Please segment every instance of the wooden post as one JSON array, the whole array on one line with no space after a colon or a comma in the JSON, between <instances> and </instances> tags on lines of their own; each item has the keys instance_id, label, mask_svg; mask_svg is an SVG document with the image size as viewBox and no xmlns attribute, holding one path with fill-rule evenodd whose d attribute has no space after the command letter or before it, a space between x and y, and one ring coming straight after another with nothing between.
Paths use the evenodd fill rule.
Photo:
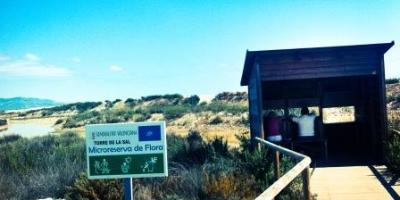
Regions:
<instances>
[{"instance_id":1,"label":"wooden post","mask_svg":"<svg viewBox=\"0 0 400 200\"><path fill-rule=\"evenodd\" d=\"M310 176L309 167L306 167L302 173L303 185L304 199L309 200L311 200L310 183Z\"/></svg>"},{"instance_id":2,"label":"wooden post","mask_svg":"<svg viewBox=\"0 0 400 200\"><path fill-rule=\"evenodd\" d=\"M278 180L280 177L280 155L279 151L275 151L274 166L274 172L276 180Z\"/></svg>"}]
</instances>

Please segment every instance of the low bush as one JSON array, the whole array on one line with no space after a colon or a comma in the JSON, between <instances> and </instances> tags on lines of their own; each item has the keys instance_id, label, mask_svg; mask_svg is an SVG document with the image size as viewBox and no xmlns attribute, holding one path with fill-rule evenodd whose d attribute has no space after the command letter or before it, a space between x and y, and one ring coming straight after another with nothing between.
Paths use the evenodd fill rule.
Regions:
<instances>
[{"instance_id":1,"label":"low bush","mask_svg":"<svg viewBox=\"0 0 400 200\"><path fill-rule=\"evenodd\" d=\"M182 104L187 104L192 106L196 106L199 103L200 99L197 95L193 95L189 97L183 99Z\"/></svg>"},{"instance_id":2,"label":"low bush","mask_svg":"<svg viewBox=\"0 0 400 200\"><path fill-rule=\"evenodd\" d=\"M165 99L170 101L174 101L178 100L179 101L183 99L183 96L179 94L167 94L165 95L152 95L144 97L141 98L142 101L149 101L161 99Z\"/></svg>"},{"instance_id":3,"label":"low bush","mask_svg":"<svg viewBox=\"0 0 400 200\"><path fill-rule=\"evenodd\" d=\"M65 196L67 200L83 199L100 200L104 199L111 200L119 200L123 198L123 185L121 179L99 180L88 180L85 173L81 173L79 177L75 181L72 186L68 187Z\"/></svg>"},{"instance_id":4,"label":"low bush","mask_svg":"<svg viewBox=\"0 0 400 200\"><path fill-rule=\"evenodd\" d=\"M135 112L133 110L127 109L114 109L112 110L105 110L101 112L95 111L88 111L80 113L71 117L67 118L63 126L65 128L73 128L83 126L87 124L106 123L112 123L125 122L133 120L133 117ZM149 116L142 116L147 119L151 117Z\"/></svg>"},{"instance_id":5,"label":"low bush","mask_svg":"<svg viewBox=\"0 0 400 200\"><path fill-rule=\"evenodd\" d=\"M165 119L170 120L175 119L181 117L185 114L190 112L191 110L191 108L186 105L164 105L157 104L149 106L145 109L143 109L144 112L151 113L151 114L156 113L161 113L164 115Z\"/></svg>"},{"instance_id":6,"label":"low bush","mask_svg":"<svg viewBox=\"0 0 400 200\"><path fill-rule=\"evenodd\" d=\"M169 120L174 119L181 117L185 114L189 112L190 111L188 107L177 105L175 106L168 106L164 108L163 112L165 119Z\"/></svg>"},{"instance_id":7,"label":"low bush","mask_svg":"<svg viewBox=\"0 0 400 200\"><path fill-rule=\"evenodd\" d=\"M216 160L221 157L224 158L233 158L232 152L230 151L226 140L225 140L221 137L215 137L214 139L210 141L207 145L208 150L208 154L210 154L208 159L211 160Z\"/></svg>"},{"instance_id":8,"label":"low bush","mask_svg":"<svg viewBox=\"0 0 400 200\"><path fill-rule=\"evenodd\" d=\"M138 101L138 100L130 98L128 98L127 100L126 98L125 104L130 108L132 108L137 105Z\"/></svg>"},{"instance_id":9,"label":"low bush","mask_svg":"<svg viewBox=\"0 0 400 200\"><path fill-rule=\"evenodd\" d=\"M240 124L241 124L247 127L250 127L250 121L249 116L241 116L240 121L239 120Z\"/></svg>"},{"instance_id":10,"label":"low bush","mask_svg":"<svg viewBox=\"0 0 400 200\"><path fill-rule=\"evenodd\" d=\"M57 119L54 125L56 125L60 124L64 122L64 119Z\"/></svg>"},{"instance_id":11,"label":"low bush","mask_svg":"<svg viewBox=\"0 0 400 200\"><path fill-rule=\"evenodd\" d=\"M149 114L144 113L146 114L135 114L133 117L135 122L142 122L148 120L148 119L151 118L151 115Z\"/></svg>"},{"instance_id":12,"label":"low bush","mask_svg":"<svg viewBox=\"0 0 400 200\"><path fill-rule=\"evenodd\" d=\"M84 124L80 123L74 119L72 118L68 118L65 122L63 126L63 128L75 128L83 125Z\"/></svg>"},{"instance_id":13,"label":"low bush","mask_svg":"<svg viewBox=\"0 0 400 200\"><path fill-rule=\"evenodd\" d=\"M63 198L66 192L66 186L72 185L75 179L85 168L84 141L76 133L68 132L59 136L46 136L29 139L25 138L20 138L12 142L4 143L0 144L0 173L0 199L35 199L48 197Z\"/></svg>"},{"instance_id":14,"label":"low bush","mask_svg":"<svg viewBox=\"0 0 400 200\"><path fill-rule=\"evenodd\" d=\"M117 103L123 101L121 99L117 99L113 101L112 104L115 105Z\"/></svg>"},{"instance_id":15,"label":"low bush","mask_svg":"<svg viewBox=\"0 0 400 200\"><path fill-rule=\"evenodd\" d=\"M395 100L395 97L393 96L387 96L386 100L387 102L388 103L389 103Z\"/></svg>"},{"instance_id":16,"label":"low bush","mask_svg":"<svg viewBox=\"0 0 400 200\"><path fill-rule=\"evenodd\" d=\"M213 101L222 101L235 102L246 101L248 97L247 93L245 92L223 92L218 94L214 97Z\"/></svg>"},{"instance_id":17,"label":"low bush","mask_svg":"<svg viewBox=\"0 0 400 200\"><path fill-rule=\"evenodd\" d=\"M219 124L223 122L222 118L219 116L215 116L213 117L209 120L209 124L214 125L215 125Z\"/></svg>"},{"instance_id":18,"label":"low bush","mask_svg":"<svg viewBox=\"0 0 400 200\"><path fill-rule=\"evenodd\" d=\"M249 138L244 136L240 137L241 147L237 149L230 149L223 138L215 138L208 142L204 141L199 131L191 130L187 137L182 137L171 134L167 134L169 172L169 176L161 178L150 178L134 179L134 199L253 199L270 185L274 181L271 150L266 149L251 149ZM68 132L59 136L52 135L28 139L24 138L10 139L2 139L9 142L0 143L0 191L0 199L34 199L47 197L73 199L122 199L122 180L88 180L84 172L86 163L84 141L73 132ZM283 191L278 199L300 199L301 182L295 181L289 188ZM293 161L283 157L281 164L283 173L294 165Z\"/></svg>"},{"instance_id":19,"label":"low bush","mask_svg":"<svg viewBox=\"0 0 400 200\"><path fill-rule=\"evenodd\" d=\"M94 108L102 104L101 102L77 102L79 103L66 104L49 108L42 109L42 111L43 111L47 114L55 112L70 110L76 110L79 112L83 112Z\"/></svg>"},{"instance_id":20,"label":"low bush","mask_svg":"<svg viewBox=\"0 0 400 200\"><path fill-rule=\"evenodd\" d=\"M7 135L0 137L0 145L5 144L16 141L22 138L20 135L17 135L13 134L11 135Z\"/></svg>"},{"instance_id":21,"label":"low bush","mask_svg":"<svg viewBox=\"0 0 400 200\"><path fill-rule=\"evenodd\" d=\"M7 125L7 120L5 119L0 119L0 126Z\"/></svg>"},{"instance_id":22,"label":"low bush","mask_svg":"<svg viewBox=\"0 0 400 200\"><path fill-rule=\"evenodd\" d=\"M236 103L232 103L224 102L214 101L206 105L204 109L208 111L211 111L215 113L224 112L234 114L239 114L244 113L248 111L248 109L247 105L240 104Z\"/></svg>"},{"instance_id":23,"label":"low bush","mask_svg":"<svg viewBox=\"0 0 400 200\"><path fill-rule=\"evenodd\" d=\"M396 133L392 133L389 138L387 143L386 144L386 160L388 168L395 173L399 175L400 175L400 135Z\"/></svg>"},{"instance_id":24,"label":"low bush","mask_svg":"<svg viewBox=\"0 0 400 200\"><path fill-rule=\"evenodd\" d=\"M388 78L390 79L386 79L385 82L387 84L392 84L399 83L400 78L399 80L399 78Z\"/></svg>"},{"instance_id":25,"label":"low bush","mask_svg":"<svg viewBox=\"0 0 400 200\"><path fill-rule=\"evenodd\" d=\"M258 187L254 176L248 173L241 168L234 160L221 158L212 163L207 163L202 166L203 173L203 190L206 195L208 199L249 199L254 199L257 195L258 191L253 189Z\"/></svg>"}]
</instances>

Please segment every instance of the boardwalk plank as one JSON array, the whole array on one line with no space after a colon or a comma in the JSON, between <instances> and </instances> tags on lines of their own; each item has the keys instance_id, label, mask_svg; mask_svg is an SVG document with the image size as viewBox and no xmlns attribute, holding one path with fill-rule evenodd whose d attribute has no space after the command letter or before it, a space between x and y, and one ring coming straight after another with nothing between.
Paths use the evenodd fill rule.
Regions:
<instances>
[{"instance_id":1,"label":"boardwalk plank","mask_svg":"<svg viewBox=\"0 0 400 200\"><path fill-rule=\"evenodd\" d=\"M381 199L379 200L393 199L389 193L374 174L368 166L350 166L348 167L336 167L316 168L311 177L311 191L318 195L316 199L329 200L355 200L359 199L366 200L370 199L372 200Z\"/></svg>"}]
</instances>

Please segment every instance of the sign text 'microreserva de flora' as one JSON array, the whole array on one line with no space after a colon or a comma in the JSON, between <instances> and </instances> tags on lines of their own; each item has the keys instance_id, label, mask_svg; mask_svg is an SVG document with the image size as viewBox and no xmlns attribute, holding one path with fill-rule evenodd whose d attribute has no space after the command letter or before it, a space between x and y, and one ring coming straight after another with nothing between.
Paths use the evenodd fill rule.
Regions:
<instances>
[{"instance_id":1,"label":"sign text 'microreserva de flora'","mask_svg":"<svg viewBox=\"0 0 400 200\"><path fill-rule=\"evenodd\" d=\"M138 145L130 147L95 147L97 146L92 147L88 147L88 150L90 154L113 153L116 152L122 153L129 152L133 152L152 151L159 151L164 150L164 147L161 145L155 145L147 144L145 145Z\"/></svg>"}]
</instances>

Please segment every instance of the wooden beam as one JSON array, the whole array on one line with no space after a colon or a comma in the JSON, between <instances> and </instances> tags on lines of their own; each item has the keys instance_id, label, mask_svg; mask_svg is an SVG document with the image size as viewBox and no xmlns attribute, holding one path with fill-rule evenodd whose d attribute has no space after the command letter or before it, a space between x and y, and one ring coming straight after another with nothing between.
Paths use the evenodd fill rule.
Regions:
<instances>
[{"instance_id":1,"label":"wooden beam","mask_svg":"<svg viewBox=\"0 0 400 200\"><path fill-rule=\"evenodd\" d=\"M280 155L279 151L275 151L274 156L275 154L274 159L274 174L277 181L280 177Z\"/></svg>"},{"instance_id":2,"label":"wooden beam","mask_svg":"<svg viewBox=\"0 0 400 200\"><path fill-rule=\"evenodd\" d=\"M303 170L302 174L303 184L303 191L304 199L309 200L313 199L311 198L310 183L310 171L308 166L307 168Z\"/></svg>"},{"instance_id":3,"label":"wooden beam","mask_svg":"<svg viewBox=\"0 0 400 200\"><path fill-rule=\"evenodd\" d=\"M264 81L268 81L287 80L295 80L306 79L321 78L342 77L357 76L376 75L376 71L374 70L370 70L372 71L366 71L362 72L356 71L338 72L322 73L324 72L301 73L282 75L261 75L261 79Z\"/></svg>"},{"instance_id":4,"label":"wooden beam","mask_svg":"<svg viewBox=\"0 0 400 200\"><path fill-rule=\"evenodd\" d=\"M287 70L303 68L322 67L326 68L331 67L340 66L361 65L374 65L379 64L379 57L374 56L376 57L366 57L358 59L335 60L328 60L304 61L297 61L295 60L291 62L281 63L260 63L261 70L276 70L283 69Z\"/></svg>"}]
</instances>

